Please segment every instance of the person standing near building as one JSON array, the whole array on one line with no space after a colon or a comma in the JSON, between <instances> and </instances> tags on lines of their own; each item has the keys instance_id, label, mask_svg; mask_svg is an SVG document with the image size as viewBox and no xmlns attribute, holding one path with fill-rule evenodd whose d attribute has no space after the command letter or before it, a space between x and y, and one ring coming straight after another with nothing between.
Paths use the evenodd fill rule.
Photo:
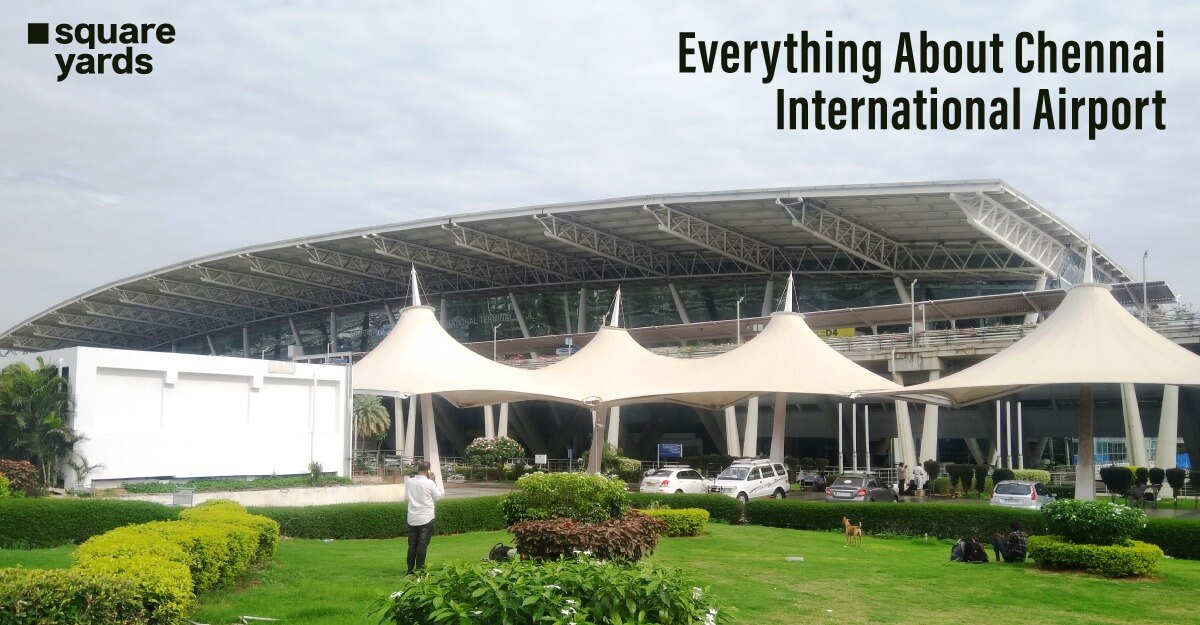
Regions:
<instances>
[{"instance_id":1,"label":"person standing near building","mask_svg":"<svg viewBox=\"0 0 1200 625\"><path fill-rule=\"evenodd\" d=\"M899 463L896 470L897 476L897 493L901 495L905 493L906 487L908 480L908 471L906 465L903 463Z\"/></svg>"},{"instance_id":2,"label":"person standing near building","mask_svg":"<svg viewBox=\"0 0 1200 625\"><path fill-rule=\"evenodd\" d=\"M431 464L422 460L417 466L417 473L406 481L407 516L408 533L407 574L412 575L416 570L424 568L428 545L434 532L435 504L444 494L444 488L430 472Z\"/></svg>"},{"instance_id":3,"label":"person standing near building","mask_svg":"<svg viewBox=\"0 0 1200 625\"><path fill-rule=\"evenodd\" d=\"M924 468L918 462L912 469L913 478L915 481L917 490L923 490L926 481Z\"/></svg>"}]
</instances>

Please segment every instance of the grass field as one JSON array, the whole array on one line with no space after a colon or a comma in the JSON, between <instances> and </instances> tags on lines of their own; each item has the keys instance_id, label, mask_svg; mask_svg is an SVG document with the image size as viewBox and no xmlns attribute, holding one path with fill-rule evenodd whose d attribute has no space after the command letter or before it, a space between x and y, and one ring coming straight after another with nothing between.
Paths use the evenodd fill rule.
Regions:
<instances>
[{"instance_id":1,"label":"grass field","mask_svg":"<svg viewBox=\"0 0 1200 625\"><path fill-rule=\"evenodd\" d=\"M1192 601L1200 582L1200 561L1163 560L1156 579L1110 580L1083 575L1044 572L1029 564L968 565L948 562L949 545L915 540L865 538L863 549L844 548L841 534L711 524L705 537L664 540L651 560L659 565L683 568L698 585L707 586L721 600L733 623L895 623L929 625L936 623L1061 623L1065 624L1200 623ZM206 594L193 618L200 623L227 625L243 615L281 618L290 625L335 625L377 622L368 613L373 602L391 591L392 582L403 572L404 540L323 542L306 540L283 540L273 565L253 575L243 587ZM512 542L505 531L435 537L430 550L430 565L454 559L481 559L495 542ZM31 552L0 551L0 566L59 566L68 564L69 548ZM786 556L804 556L804 562L787 562Z\"/></svg>"}]
</instances>

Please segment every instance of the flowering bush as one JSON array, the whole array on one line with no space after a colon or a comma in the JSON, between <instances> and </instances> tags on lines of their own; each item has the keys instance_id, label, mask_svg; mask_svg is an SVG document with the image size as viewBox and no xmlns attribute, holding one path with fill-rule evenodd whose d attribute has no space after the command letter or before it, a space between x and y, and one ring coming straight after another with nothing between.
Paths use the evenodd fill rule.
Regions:
<instances>
[{"instance_id":1,"label":"flowering bush","mask_svg":"<svg viewBox=\"0 0 1200 625\"><path fill-rule=\"evenodd\" d=\"M1062 535L1068 542L1081 544L1112 545L1125 543L1135 534L1144 528L1147 522L1145 514L1142 510L1101 501L1073 500L1056 500L1043 507L1042 511L1049 533Z\"/></svg>"},{"instance_id":2,"label":"flowering bush","mask_svg":"<svg viewBox=\"0 0 1200 625\"><path fill-rule=\"evenodd\" d=\"M661 569L647 565L624 566L581 557L541 564L530 561L490 562L459 562L428 570L424 576L403 578L398 589L381 602L382 622L403 625L450 623L510 623L514 625L597 625L643 623L715 625L726 622L725 616L706 591L685 581L679 571Z\"/></svg>"},{"instance_id":3,"label":"flowering bush","mask_svg":"<svg viewBox=\"0 0 1200 625\"><path fill-rule=\"evenodd\" d=\"M624 515L629 502L626 484L620 479L577 473L543 473L539 472L523 476L516 482L514 491L505 496L501 507L509 525L526 520L543 520L557 517L586 522L597 523Z\"/></svg>"},{"instance_id":4,"label":"flowering bush","mask_svg":"<svg viewBox=\"0 0 1200 625\"><path fill-rule=\"evenodd\" d=\"M509 437L488 438L480 437L473 440L467 447L464 453L464 458L468 464L477 466L494 467L500 467L508 460L514 458L524 458L526 452L522 445Z\"/></svg>"}]
</instances>

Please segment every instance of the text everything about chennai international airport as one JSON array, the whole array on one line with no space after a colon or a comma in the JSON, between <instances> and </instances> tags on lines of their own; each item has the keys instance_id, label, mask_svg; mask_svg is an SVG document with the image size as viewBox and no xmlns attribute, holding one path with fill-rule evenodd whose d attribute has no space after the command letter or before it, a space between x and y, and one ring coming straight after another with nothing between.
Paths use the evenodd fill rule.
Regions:
<instances>
[{"instance_id":1,"label":"text everything about chennai international airport","mask_svg":"<svg viewBox=\"0 0 1200 625\"><path fill-rule=\"evenodd\" d=\"M885 48L882 40L842 40L827 30L822 37L803 30L776 40L703 40L693 32L679 32L678 71L684 74L751 74L760 76L762 84L771 84L780 75L848 74L860 76L863 82L875 88L888 70L895 75L1004 75L1009 68L1022 75L1115 75L1164 74L1164 31L1158 30L1150 40L1055 40L1042 31L1022 31L1008 40L998 33L974 41L937 41L926 31L898 33L894 46ZM1024 124L1035 130L1085 130L1090 141L1107 130L1165 130L1164 108L1167 100L1162 89L1134 95L1076 95L1063 86L1045 87L1027 91L1018 86L1004 86L999 92L985 95L941 93L936 85L898 96L837 96L818 89L796 96L783 87L775 88L775 127L780 130L1021 130Z\"/></svg>"}]
</instances>

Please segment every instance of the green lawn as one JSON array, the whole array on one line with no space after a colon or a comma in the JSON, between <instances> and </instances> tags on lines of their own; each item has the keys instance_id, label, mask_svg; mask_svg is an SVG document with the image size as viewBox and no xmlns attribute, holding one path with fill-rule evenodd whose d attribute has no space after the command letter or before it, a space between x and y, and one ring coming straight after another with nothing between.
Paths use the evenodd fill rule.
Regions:
<instances>
[{"instance_id":1,"label":"green lawn","mask_svg":"<svg viewBox=\"0 0 1200 625\"><path fill-rule=\"evenodd\" d=\"M863 549L844 548L841 534L710 524L707 537L664 540L651 560L660 565L679 567L723 601L734 623L915 623L986 623L990 625L1017 623L1197 623L1191 598L1200 584L1200 561L1163 560L1157 579L1124 581L1042 571L1031 565L971 565L948 562L949 545L901 539L865 538ZM376 622L367 614L373 601L391 592L391 583L403 572L406 543L402 540L324 542L307 540L283 540L274 563L251 577L246 587L207 594L193 618L198 622L225 625L244 615L283 618L287 624L332 625ZM452 559L480 559L496 541L512 542L504 531L435 537L430 550L430 565ZM19 563L29 566L66 565L70 548L29 552L0 551L0 567ZM804 556L804 562L787 562L786 556Z\"/></svg>"}]
</instances>

